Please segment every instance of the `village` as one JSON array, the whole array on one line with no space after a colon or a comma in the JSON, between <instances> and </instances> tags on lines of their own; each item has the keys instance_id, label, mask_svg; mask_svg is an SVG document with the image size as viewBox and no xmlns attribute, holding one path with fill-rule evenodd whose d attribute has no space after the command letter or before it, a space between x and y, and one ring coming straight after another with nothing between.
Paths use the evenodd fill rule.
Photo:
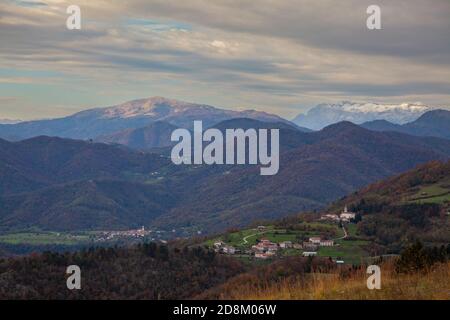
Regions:
<instances>
[{"instance_id":1,"label":"village","mask_svg":"<svg viewBox=\"0 0 450 320\"><path fill-rule=\"evenodd\" d=\"M144 226L140 227L142 228L128 230L110 231L100 231L95 233L92 240L95 242L107 242L123 240L141 240L158 241L163 243L167 243L167 240L165 240L168 236L166 231L160 230L146 230Z\"/></svg>"},{"instance_id":2,"label":"village","mask_svg":"<svg viewBox=\"0 0 450 320\"><path fill-rule=\"evenodd\" d=\"M347 242L343 242L349 236L348 229L355 230L354 224L356 213L348 211L346 206L340 214L324 214L320 216L314 224L304 224L308 228L308 232L299 232L277 229L272 226L261 226L240 232L242 238L238 241L238 234L231 234L209 243L216 252L221 254L257 260L265 260L289 255L308 256L328 256L333 257L333 261L339 264L346 263L338 253L342 250L342 256L345 256L343 245L352 244L352 241ZM322 234L324 229L336 234L334 238Z\"/></svg>"}]
</instances>

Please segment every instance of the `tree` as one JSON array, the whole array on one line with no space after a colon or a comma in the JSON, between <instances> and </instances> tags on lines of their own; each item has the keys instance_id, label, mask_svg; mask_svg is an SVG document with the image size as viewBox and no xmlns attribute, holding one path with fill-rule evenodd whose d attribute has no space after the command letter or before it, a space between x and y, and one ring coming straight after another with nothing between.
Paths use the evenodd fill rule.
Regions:
<instances>
[{"instance_id":1,"label":"tree","mask_svg":"<svg viewBox=\"0 0 450 320\"><path fill-rule=\"evenodd\" d=\"M397 272L402 273L416 272L423 269L427 266L427 257L424 250L421 242L418 241L403 251L400 258L397 262L396 267Z\"/></svg>"}]
</instances>

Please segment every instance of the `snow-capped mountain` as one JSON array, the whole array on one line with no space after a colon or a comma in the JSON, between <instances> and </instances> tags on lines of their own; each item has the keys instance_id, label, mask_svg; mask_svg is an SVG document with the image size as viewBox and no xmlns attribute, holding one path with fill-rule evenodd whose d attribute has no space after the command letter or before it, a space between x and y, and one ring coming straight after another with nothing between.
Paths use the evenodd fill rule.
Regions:
<instances>
[{"instance_id":1,"label":"snow-capped mountain","mask_svg":"<svg viewBox=\"0 0 450 320\"><path fill-rule=\"evenodd\" d=\"M300 114L292 120L297 125L316 130L319 130L328 125L342 121L350 121L356 124L360 124L365 122L377 120L385 120L397 124L402 124L414 121L426 112L432 110L433 108L420 103L385 104L369 103L357 103L345 101L335 104L320 104L312 108L305 114Z\"/></svg>"},{"instance_id":2,"label":"snow-capped mountain","mask_svg":"<svg viewBox=\"0 0 450 320\"><path fill-rule=\"evenodd\" d=\"M11 119L0 119L0 124L15 124L21 122L21 120Z\"/></svg>"},{"instance_id":3,"label":"snow-capped mountain","mask_svg":"<svg viewBox=\"0 0 450 320\"><path fill-rule=\"evenodd\" d=\"M89 109L67 117L55 119L23 122L12 125L0 125L0 137L17 140L42 135L79 139L94 139L102 135L111 134L126 129L132 129L144 127L156 121L163 121L178 127L191 128L194 120L202 120L204 128L226 120L236 118L249 118L269 122L289 122L273 114L252 110L238 111L222 109L202 104L191 103L159 97L150 98L135 100L109 107Z\"/></svg>"},{"instance_id":4,"label":"snow-capped mountain","mask_svg":"<svg viewBox=\"0 0 450 320\"><path fill-rule=\"evenodd\" d=\"M209 105L192 103L161 97L151 97L153 98L134 100L116 106L100 109L96 109L101 111L101 118L108 119L112 119L123 118L121 119L146 117L156 121L165 121L181 127L191 127L194 120L203 120L205 127L227 119L242 117L246 117L266 121L278 121L285 122L286 120L275 115L264 112L252 110L236 111L217 108Z\"/></svg>"}]
</instances>

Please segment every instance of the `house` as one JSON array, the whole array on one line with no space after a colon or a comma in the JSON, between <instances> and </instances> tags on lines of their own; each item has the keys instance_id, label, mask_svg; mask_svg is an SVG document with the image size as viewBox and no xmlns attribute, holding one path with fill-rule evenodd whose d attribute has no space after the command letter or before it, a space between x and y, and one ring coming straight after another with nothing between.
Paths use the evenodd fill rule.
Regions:
<instances>
[{"instance_id":1,"label":"house","mask_svg":"<svg viewBox=\"0 0 450 320\"><path fill-rule=\"evenodd\" d=\"M144 237L147 233L144 226L142 226L141 229L136 230L136 236Z\"/></svg>"},{"instance_id":2,"label":"house","mask_svg":"<svg viewBox=\"0 0 450 320\"><path fill-rule=\"evenodd\" d=\"M279 244L280 248L285 248L283 249L292 248L293 246L293 245L291 241L285 241L280 243Z\"/></svg>"},{"instance_id":3,"label":"house","mask_svg":"<svg viewBox=\"0 0 450 320\"><path fill-rule=\"evenodd\" d=\"M313 251L311 252L305 251L304 253L303 251L303 256L307 257L312 256L316 256L317 254L318 253Z\"/></svg>"},{"instance_id":4,"label":"house","mask_svg":"<svg viewBox=\"0 0 450 320\"><path fill-rule=\"evenodd\" d=\"M303 242L303 246L302 246L304 250L309 251L317 251L318 247L318 245L316 244L314 244L310 242Z\"/></svg>"},{"instance_id":5,"label":"house","mask_svg":"<svg viewBox=\"0 0 450 320\"><path fill-rule=\"evenodd\" d=\"M273 256L277 253L274 251L268 251L264 254L269 257L272 256Z\"/></svg>"},{"instance_id":6,"label":"house","mask_svg":"<svg viewBox=\"0 0 450 320\"><path fill-rule=\"evenodd\" d=\"M236 249L234 247L230 246L225 246L222 248L222 252L226 254L234 255L236 251Z\"/></svg>"},{"instance_id":7,"label":"house","mask_svg":"<svg viewBox=\"0 0 450 320\"><path fill-rule=\"evenodd\" d=\"M321 239L320 237L310 237L309 240L310 243L320 245Z\"/></svg>"},{"instance_id":8,"label":"house","mask_svg":"<svg viewBox=\"0 0 450 320\"><path fill-rule=\"evenodd\" d=\"M356 214L348 211L347 206L346 207L345 205L344 210L340 215L340 220L344 222L348 222L353 219L355 219Z\"/></svg>"},{"instance_id":9,"label":"house","mask_svg":"<svg viewBox=\"0 0 450 320\"><path fill-rule=\"evenodd\" d=\"M265 231L267 228L264 226L258 226L257 229L259 232Z\"/></svg>"},{"instance_id":10,"label":"house","mask_svg":"<svg viewBox=\"0 0 450 320\"><path fill-rule=\"evenodd\" d=\"M264 253L255 253L255 258L258 259L267 259L268 257L269 256Z\"/></svg>"},{"instance_id":11,"label":"house","mask_svg":"<svg viewBox=\"0 0 450 320\"><path fill-rule=\"evenodd\" d=\"M321 220L325 220L338 222L340 219L338 215L336 214L326 214L321 217Z\"/></svg>"},{"instance_id":12,"label":"house","mask_svg":"<svg viewBox=\"0 0 450 320\"><path fill-rule=\"evenodd\" d=\"M294 243L293 246L294 249L301 249L304 247L302 245L298 243Z\"/></svg>"},{"instance_id":13,"label":"house","mask_svg":"<svg viewBox=\"0 0 450 320\"><path fill-rule=\"evenodd\" d=\"M216 242L212 245L216 248L220 248L225 245L225 243L221 241L218 241Z\"/></svg>"},{"instance_id":14,"label":"house","mask_svg":"<svg viewBox=\"0 0 450 320\"><path fill-rule=\"evenodd\" d=\"M320 246L329 247L333 246L334 245L334 241L332 240L321 240L320 242Z\"/></svg>"},{"instance_id":15,"label":"house","mask_svg":"<svg viewBox=\"0 0 450 320\"><path fill-rule=\"evenodd\" d=\"M278 248L277 244L273 243L267 239L261 239L259 243L253 246L252 245L252 250L260 252L277 251L278 249Z\"/></svg>"}]
</instances>

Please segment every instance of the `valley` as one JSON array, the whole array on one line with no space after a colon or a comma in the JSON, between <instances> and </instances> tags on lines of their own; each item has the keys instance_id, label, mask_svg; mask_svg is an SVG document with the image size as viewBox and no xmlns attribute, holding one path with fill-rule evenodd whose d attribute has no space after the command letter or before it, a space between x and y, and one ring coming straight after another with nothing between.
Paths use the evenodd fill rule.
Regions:
<instances>
[{"instance_id":1,"label":"valley","mask_svg":"<svg viewBox=\"0 0 450 320\"><path fill-rule=\"evenodd\" d=\"M143 0L117 1L85 0L0 0L0 304L10 305L14 317L27 310L37 315L39 304L53 300L81 300L73 307L57 302L64 310L44 306L44 315L84 317L93 314L82 307L91 300L110 300L103 310L127 317L137 312L156 319L300 318L310 311L314 317L386 316L398 308L403 319L423 306L419 303L280 301L270 300L450 300L450 1L315 1L307 0L217 1ZM143 300L142 310L122 307L122 300ZM32 301L33 308L20 308L14 300Z\"/></svg>"},{"instance_id":2,"label":"valley","mask_svg":"<svg viewBox=\"0 0 450 320\"><path fill-rule=\"evenodd\" d=\"M140 114L149 118L162 111L157 120L140 129L129 128L112 135L102 134L100 142L41 136L15 142L0 140L0 175L0 246L5 254L23 254L50 249L61 252L93 247L129 246L145 242L170 243L188 242L191 247L202 246L245 263L265 264L284 259L307 256L329 259L336 264L361 265L373 257L397 253L415 238L429 245L448 244L449 169L446 160L450 158L450 141L442 138L417 136L396 132L372 131L349 122L336 123L317 131L310 131L266 114L252 113L253 118L219 118L225 115L235 116L219 110L155 98L75 115L74 119L88 115L99 115L126 122ZM278 174L268 177L259 175L259 165L174 165L170 159L170 130L189 126L185 118L187 113L200 111L208 123L223 133L227 128L279 130L280 160ZM165 111L178 117L178 111L183 121L166 122ZM352 215L343 211L344 207L358 217L356 221L334 217Z\"/></svg>"},{"instance_id":3,"label":"valley","mask_svg":"<svg viewBox=\"0 0 450 320\"><path fill-rule=\"evenodd\" d=\"M161 140L155 141L156 148L131 148L121 145L48 137L38 137L16 142L0 140L0 172L3 178L0 183L0 298L25 298L48 297L62 299L98 298L173 299L211 299L257 297L273 298L298 297L344 297L365 296L360 287L361 270L370 263L379 263L387 274L387 286L395 286L395 279L401 277L412 287L416 278L427 288L445 282L446 269L441 264L448 261L450 218L449 211L450 141L441 138L412 136L401 133L371 131L348 122L335 124L316 132L306 132L290 125L238 118L215 124L219 130L231 127L269 129L276 127L280 129L280 171L274 176L259 176L259 166L173 165ZM62 291L58 276L66 265L74 263L81 266L87 285L81 294ZM410 264L434 269L433 277L410 272L405 275L396 269ZM416 241L424 261L410 261L406 252ZM339 294L321 290L322 286L334 287L338 285L345 289ZM430 295L426 289L418 292L428 297L441 297L441 293ZM343 276L353 280L344 285L340 282ZM10 290L19 283L22 290Z\"/></svg>"},{"instance_id":4,"label":"valley","mask_svg":"<svg viewBox=\"0 0 450 320\"><path fill-rule=\"evenodd\" d=\"M235 227L242 228L256 220L272 220L306 211L323 209L331 202L368 184L404 171L431 160L447 160L450 156L450 140L431 137L420 137L391 132L377 132L368 130L348 122L335 124L317 132L304 132L286 124L263 122L253 119L240 118L215 124L215 128L280 128L280 144L279 173L273 176L259 176L259 165L174 165L164 150L134 150L118 145L49 137L38 137L16 142L0 140L0 173L2 177L0 184L0 232L13 232L34 227L58 232L132 229L142 226L168 231L175 229L194 235L219 232Z\"/></svg>"}]
</instances>

